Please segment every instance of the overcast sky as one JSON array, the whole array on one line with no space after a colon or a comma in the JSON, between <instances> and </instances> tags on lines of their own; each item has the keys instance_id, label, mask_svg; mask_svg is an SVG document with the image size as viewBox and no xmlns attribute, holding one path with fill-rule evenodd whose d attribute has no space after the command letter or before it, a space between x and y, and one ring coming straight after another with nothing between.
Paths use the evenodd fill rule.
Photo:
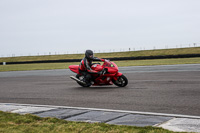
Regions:
<instances>
[{"instance_id":1,"label":"overcast sky","mask_svg":"<svg viewBox=\"0 0 200 133\"><path fill-rule=\"evenodd\" d=\"M200 44L200 0L0 0L0 56L8 56L13 54L17 55L42 54L51 52L51 54L58 53L71 53L82 52L87 49L91 49L99 52L105 50L117 51L130 48L141 49L145 48L146 49L172 47L189 46L189 44L198 43Z\"/></svg>"}]
</instances>

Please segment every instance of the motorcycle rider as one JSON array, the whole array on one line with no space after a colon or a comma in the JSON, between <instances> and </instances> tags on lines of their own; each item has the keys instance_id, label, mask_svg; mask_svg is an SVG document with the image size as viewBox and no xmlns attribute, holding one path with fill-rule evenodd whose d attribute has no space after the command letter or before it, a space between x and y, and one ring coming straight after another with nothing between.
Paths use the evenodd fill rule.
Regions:
<instances>
[{"instance_id":1,"label":"motorcycle rider","mask_svg":"<svg viewBox=\"0 0 200 133\"><path fill-rule=\"evenodd\" d=\"M85 55L85 56L81 61L80 65L79 66L79 71L84 77L85 81L84 81L88 86L91 85L91 81L90 81L92 77L91 78L91 74L96 74L100 75L104 72L102 71L99 72L97 71L91 69L92 64L93 66L92 61L100 61L104 62L106 60L102 59L99 58L95 57L94 58L93 52L92 50L86 50Z\"/></svg>"}]
</instances>

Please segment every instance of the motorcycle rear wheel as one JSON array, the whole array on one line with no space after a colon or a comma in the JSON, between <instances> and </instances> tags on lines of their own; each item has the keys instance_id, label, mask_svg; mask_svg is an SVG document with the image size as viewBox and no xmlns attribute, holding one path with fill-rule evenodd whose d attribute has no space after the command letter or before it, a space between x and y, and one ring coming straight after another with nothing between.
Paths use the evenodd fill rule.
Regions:
<instances>
[{"instance_id":1,"label":"motorcycle rear wheel","mask_svg":"<svg viewBox=\"0 0 200 133\"><path fill-rule=\"evenodd\" d=\"M84 76L82 75L77 74L76 77L77 78L82 81L84 80ZM92 85L88 85L82 84L78 82L77 82L80 86L85 87L90 87Z\"/></svg>"},{"instance_id":2,"label":"motorcycle rear wheel","mask_svg":"<svg viewBox=\"0 0 200 133\"><path fill-rule=\"evenodd\" d=\"M128 83L128 79L123 75L117 78L119 79L116 80L112 80L113 83L117 86L121 87L125 87Z\"/></svg>"}]
</instances>

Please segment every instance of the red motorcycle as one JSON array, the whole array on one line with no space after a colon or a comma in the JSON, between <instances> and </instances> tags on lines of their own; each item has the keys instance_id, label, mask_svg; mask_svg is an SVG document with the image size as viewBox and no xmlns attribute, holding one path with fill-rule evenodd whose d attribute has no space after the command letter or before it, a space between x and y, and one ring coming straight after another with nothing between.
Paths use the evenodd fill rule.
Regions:
<instances>
[{"instance_id":1,"label":"red motorcycle","mask_svg":"<svg viewBox=\"0 0 200 133\"><path fill-rule=\"evenodd\" d=\"M108 85L113 85L113 83L117 86L121 87L125 87L128 83L128 80L122 73L118 72L118 67L115 63L108 60L105 60L102 66L100 63L93 64L91 67L91 69L92 69L99 72L99 71L103 71L101 75L95 74L91 74L92 77L91 82L93 84L90 84L95 86ZM84 76L79 73L79 66L77 65L70 65L69 68L72 72L77 73L76 77L72 76L70 76L70 78L76 81L81 86L86 87L90 87L90 85L85 84L84 80Z\"/></svg>"}]
</instances>

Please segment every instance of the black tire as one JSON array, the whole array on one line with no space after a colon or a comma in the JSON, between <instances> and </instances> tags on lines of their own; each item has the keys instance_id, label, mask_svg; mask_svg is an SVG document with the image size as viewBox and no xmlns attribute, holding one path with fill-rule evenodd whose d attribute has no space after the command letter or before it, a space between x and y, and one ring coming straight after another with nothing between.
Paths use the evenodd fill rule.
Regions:
<instances>
[{"instance_id":1,"label":"black tire","mask_svg":"<svg viewBox=\"0 0 200 133\"><path fill-rule=\"evenodd\" d=\"M121 87L125 87L128 83L128 79L123 75L117 78L119 79L116 80L111 81L117 86Z\"/></svg>"},{"instance_id":2,"label":"black tire","mask_svg":"<svg viewBox=\"0 0 200 133\"><path fill-rule=\"evenodd\" d=\"M84 77L84 76L77 74L76 77L77 78L82 81L83 81ZM92 85L88 85L82 84L78 82L77 82L80 86L85 87L90 87Z\"/></svg>"}]
</instances>

